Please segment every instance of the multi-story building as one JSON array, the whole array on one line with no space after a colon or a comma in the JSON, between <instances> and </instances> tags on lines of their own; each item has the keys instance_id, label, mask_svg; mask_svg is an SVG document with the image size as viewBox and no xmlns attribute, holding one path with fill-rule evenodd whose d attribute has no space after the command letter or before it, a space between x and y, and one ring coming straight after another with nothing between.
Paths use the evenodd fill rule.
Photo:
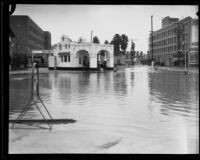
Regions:
<instances>
[{"instance_id":1,"label":"multi-story building","mask_svg":"<svg viewBox=\"0 0 200 160\"><path fill-rule=\"evenodd\" d=\"M14 45L12 49L13 54L24 54L28 56L28 63L31 64L32 60L32 50L47 50L51 49L51 36L50 32L46 31L43 31L29 16L23 15L11 15L10 18L9 23L10 21L10 26L12 29L15 35L15 37L13 40Z\"/></svg>"},{"instance_id":2,"label":"multi-story building","mask_svg":"<svg viewBox=\"0 0 200 160\"><path fill-rule=\"evenodd\" d=\"M187 65L195 65L199 63L197 58L199 53L198 50L198 20L196 19L192 19L191 17L187 17L183 19L179 20L180 19L176 18L165 17L162 21L162 28L158 30L153 32L153 36L152 37L152 33L150 33L149 38L149 57L152 61L152 57L153 57L153 61L163 63L166 65L184 65L186 60ZM195 48L195 52L191 52L192 48ZM152 46L152 41L153 41L153 45ZM152 55L153 52L153 56Z\"/></svg>"},{"instance_id":3,"label":"multi-story building","mask_svg":"<svg viewBox=\"0 0 200 160\"><path fill-rule=\"evenodd\" d=\"M50 50L51 48L51 33L48 31L44 31L44 47L46 50Z\"/></svg>"},{"instance_id":4,"label":"multi-story building","mask_svg":"<svg viewBox=\"0 0 200 160\"><path fill-rule=\"evenodd\" d=\"M11 65L12 61L11 63L12 52L13 40L14 36L15 37L14 33L10 27L9 28L9 69L11 69Z\"/></svg>"}]
</instances>

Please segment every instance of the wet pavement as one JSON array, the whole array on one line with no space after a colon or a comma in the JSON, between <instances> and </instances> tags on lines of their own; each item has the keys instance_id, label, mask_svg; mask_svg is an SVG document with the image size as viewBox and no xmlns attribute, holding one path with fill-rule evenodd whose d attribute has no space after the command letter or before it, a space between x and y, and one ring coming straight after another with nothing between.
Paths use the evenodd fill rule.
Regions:
<instances>
[{"instance_id":1,"label":"wet pavement","mask_svg":"<svg viewBox=\"0 0 200 160\"><path fill-rule=\"evenodd\" d=\"M17 124L15 129L9 129L9 153L109 153L198 153L199 139L199 71L196 69L189 70L187 75L184 74L183 69L165 68L155 70L147 66L138 66L131 68L121 68L115 74L111 71L104 72L60 71L49 71L40 73L40 95L48 109L54 119L75 119L76 123L60 124L55 124L51 131L38 128L34 126ZM9 119L16 119L30 98L31 72L23 74L10 74L9 87L9 103ZM41 119L41 116L36 108L32 107L29 112L25 115L25 119ZM47 127L43 123L42 127Z\"/></svg>"}]
</instances>

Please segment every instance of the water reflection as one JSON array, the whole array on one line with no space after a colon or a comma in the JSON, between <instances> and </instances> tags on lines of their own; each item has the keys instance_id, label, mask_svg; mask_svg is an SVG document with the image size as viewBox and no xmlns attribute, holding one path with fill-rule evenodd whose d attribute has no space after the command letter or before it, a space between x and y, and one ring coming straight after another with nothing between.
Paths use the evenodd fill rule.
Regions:
<instances>
[{"instance_id":1,"label":"water reflection","mask_svg":"<svg viewBox=\"0 0 200 160\"><path fill-rule=\"evenodd\" d=\"M191 120L197 120L197 116L199 100L199 88L198 81L199 83L198 73L192 73L186 77L183 72L162 70L154 71L146 67L135 68L128 68L120 70L116 73L110 72L84 72L50 71L49 73L40 75L40 92L45 102L53 106L68 107L73 107L99 105L116 107L117 106L122 106L131 112L131 109L134 113L143 112L143 114L148 114L147 108L152 112L157 112L159 109L161 114L168 116L178 115L189 118ZM10 104L9 108L10 114L14 114L20 111L28 101L30 97L30 91L31 77L30 73L25 75L11 75L10 77L9 98Z\"/></svg>"},{"instance_id":2,"label":"water reflection","mask_svg":"<svg viewBox=\"0 0 200 160\"><path fill-rule=\"evenodd\" d=\"M196 114L198 111L198 107L199 101L198 94L199 87L198 83L199 79L198 78L198 74L196 73L185 76L183 72L173 71L175 72L169 71L159 71L161 72L154 73L154 72L149 74L150 79L149 84L154 103L153 103L156 107L156 103L160 108L161 114L168 115L168 116L177 115L183 116L184 118L193 117L193 119L191 119L197 121Z\"/></svg>"},{"instance_id":3,"label":"water reflection","mask_svg":"<svg viewBox=\"0 0 200 160\"><path fill-rule=\"evenodd\" d=\"M149 142L156 140L153 144L157 145L161 142L171 140L172 143L176 140L179 147L182 145L182 139L185 142L184 147L189 150L192 147L187 147L195 143L193 149L198 147L197 142L198 138L197 134L199 117L199 77L197 72L192 72L186 76L181 71L161 70L153 70L147 67L132 67L134 68L119 69L115 74L111 71L105 72L88 72L50 71L45 74L40 74L40 95L51 114L53 118L72 118L77 120L79 124L84 122L89 129L101 129L104 131L111 131L129 137L133 135L140 137L139 143L152 147L152 144L145 143L148 137ZM31 74L23 75L10 75L9 86L9 118L12 119L16 118L25 106L30 97L31 87ZM25 117L31 118L39 116L37 109L33 107Z\"/></svg>"},{"instance_id":4,"label":"water reflection","mask_svg":"<svg viewBox=\"0 0 200 160\"><path fill-rule=\"evenodd\" d=\"M190 121L196 121L198 120L199 88L198 81L199 83L198 73L192 73L186 77L182 72L175 71L159 70L155 71L146 67L136 67L134 68L128 68L119 70L117 73L109 72L82 72L50 71L49 73L40 75L40 94L46 104L51 106L54 112L58 114L58 116L64 116L70 109L73 113L75 107L78 111L79 107L87 107L91 109L97 107L108 110L121 110L123 107L123 112L124 116L143 116L147 120L146 116L149 116L149 111L155 113L155 116L159 117L159 115L172 116L181 116ZM15 115L21 111L30 98L30 91L31 77L30 73L25 75L11 75L10 78L9 96L10 105L9 107L10 115Z\"/></svg>"}]
</instances>

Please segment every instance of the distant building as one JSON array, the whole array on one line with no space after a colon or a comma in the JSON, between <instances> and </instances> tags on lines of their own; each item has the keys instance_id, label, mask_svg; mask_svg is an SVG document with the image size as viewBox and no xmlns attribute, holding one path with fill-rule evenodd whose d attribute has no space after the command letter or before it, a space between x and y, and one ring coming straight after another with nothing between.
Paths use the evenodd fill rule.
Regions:
<instances>
[{"instance_id":1,"label":"distant building","mask_svg":"<svg viewBox=\"0 0 200 160\"><path fill-rule=\"evenodd\" d=\"M182 67L185 63L185 56L187 61L186 63L188 66L193 65L198 65L199 63L198 57L199 57L198 45L197 45L199 41L198 38L198 20L196 19L192 19L191 17L187 17L183 19L179 20L180 19L176 18L165 17L162 21L162 28L158 30L153 32L153 60L157 62L163 63L170 66L175 65L182 65ZM149 59L152 60L152 32L149 36Z\"/></svg>"},{"instance_id":2,"label":"distant building","mask_svg":"<svg viewBox=\"0 0 200 160\"><path fill-rule=\"evenodd\" d=\"M125 56L121 51L119 54L114 56L114 64L117 65L125 65L126 63Z\"/></svg>"},{"instance_id":3,"label":"distant building","mask_svg":"<svg viewBox=\"0 0 200 160\"><path fill-rule=\"evenodd\" d=\"M125 63L128 65L133 65L134 64L135 52L134 50L134 53L131 54L131 52L127 51L125 55Z\"/></svg>"},{"instance_id":4,"label":"distant building","mask_svg":"<svg viewBox=\"0 0 200 160\"><path fill-rule=\"evenodd\" d=\"M83 69L92 70L96 70L101 68L108 69L113 69L114 64L113 45L105 44L104 45L92 43L88 43L83 37L79 38L78 42L72 42L72 41L67 35L63 35L61 38L60 42L56 43L58 44L53 45L53 55L49 55L49 69L78 69L82 70Z\"/></svg>"},{"instance_id":5,"label":"distant building","mask_svg":"<svg viewBox=\"0 0 200 160\"><path fill-rule=\"evenodd\" d=\"M126 53L125 58L126 64L129 65L143 64L147 64L148 57L146 57L148 56L142 53L144 52L140 51L134 51L134 53L132 54L129 52Z\"/></svg>"},{"instance_id":6,"label":"distant building","mask_svg":"<svg viewBox=\"0 0 200 160\"><path fill-rule=\"evenodd\" d=\"M11 29L12 29L15 35L15 37L13 40L14 45L13 48L13 54L24 54L28 56L28 60L29 66L32 62L32 50L38 50L51 49L51 36L50 32L46 31L44 32L29 16L23 15L12 15L9 20Z\"/></svg>"}]
</instances>

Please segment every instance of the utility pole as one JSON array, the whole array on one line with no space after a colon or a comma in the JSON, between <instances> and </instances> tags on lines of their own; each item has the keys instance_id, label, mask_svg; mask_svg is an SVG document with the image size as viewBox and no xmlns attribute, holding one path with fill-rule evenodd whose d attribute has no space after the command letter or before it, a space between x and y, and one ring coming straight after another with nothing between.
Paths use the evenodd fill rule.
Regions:
<instances>
[{"instance_id":1,"label":"utility pole","mask_svg":"<svg viewBox=\"0 0 200 160\"><path fill-rule=\"evenodd\" d=\"M180 26L178 21L178 29L177 36L178 50L178 66L180 66L179 62L180 64Z\"/></svg>"},{"instance_id":2,"label":"utility pole","mask_svg":"<svg viewBox=\"0 0 200 160\"><path fill-rule=\"evenodd\" d=\"M181 25L178 21L177 26L177 31L176 29L177 38L177 43L178 47L177 45L178 56L177 54L178 58L178 66L180 66L180 54L182 51L182 49L181 44L182 46L181 41L181 36L183 31L180 25Z\"/></svg>"},{"instance_id":3,"label":"utility pole","mask_svg":"<svg viewBox=\"0 0 200 160\"><path fill-rule=\"evenodd\" d=\"M153 60L153 16L151 16L151 41L152 47L151 45L152 49L152 62Z\"/></svg>"}]
</instances>

